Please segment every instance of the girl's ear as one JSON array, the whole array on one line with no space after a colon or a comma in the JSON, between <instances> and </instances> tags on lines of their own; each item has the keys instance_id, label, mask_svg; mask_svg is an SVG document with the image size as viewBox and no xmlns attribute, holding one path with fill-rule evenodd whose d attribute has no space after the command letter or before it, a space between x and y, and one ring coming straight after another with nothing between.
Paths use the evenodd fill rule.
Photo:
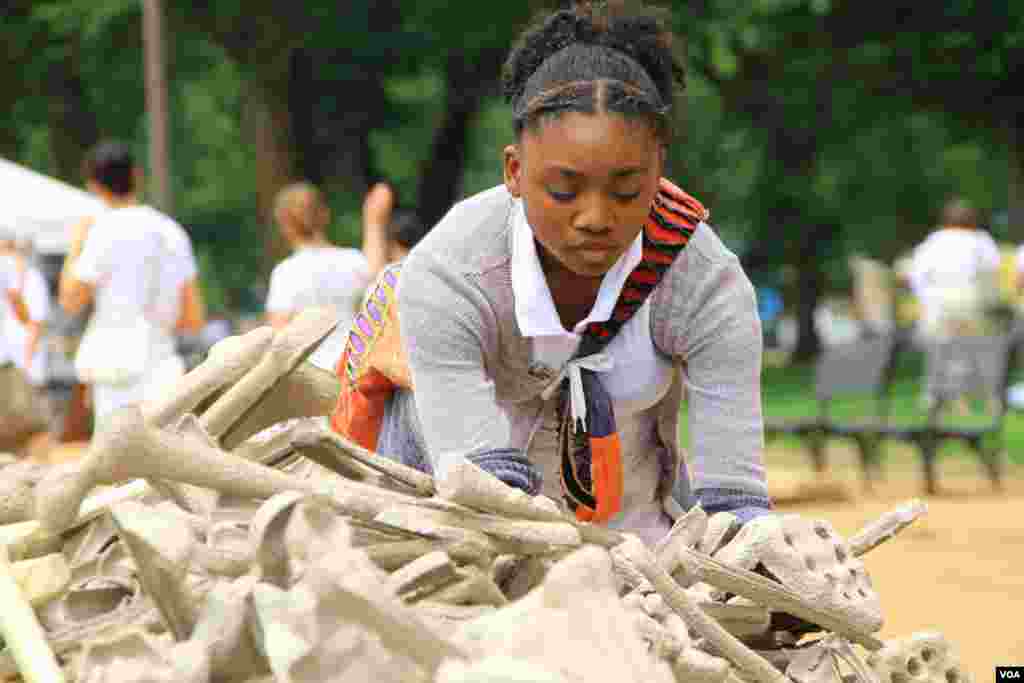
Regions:
<instances>
[{"instance_id":1,"label":"girl's ear","mask_svg":"<svg viewBox=\"0 0 1024 683\"><path fill-rule=\"evenodd\" d=\"M510 194L514 197L519 198L521 193L521 172L522 168L521 155L521 151L517 145L507 145L504 150L504 182Z\"/></svg>"}]
</instances>

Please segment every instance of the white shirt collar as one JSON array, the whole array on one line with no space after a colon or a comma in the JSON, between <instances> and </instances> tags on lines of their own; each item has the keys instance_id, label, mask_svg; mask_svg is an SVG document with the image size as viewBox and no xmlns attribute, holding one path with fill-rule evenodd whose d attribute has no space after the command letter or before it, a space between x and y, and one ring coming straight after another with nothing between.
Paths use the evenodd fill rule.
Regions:
<instances>
[{"instance_id":1,"label":"white shirt collar","mask_svg":"<svg viewBox=\"0 0 1024 683\"><path fill-rule=\"evenodd\" d=\"M590 322L606 322L611 316L616 302L629 275L642 260L642 232L603 277L595 303L587 317L576 325L572 331L566 330L562 325L538 257L533 231L527 221L522 201L517 201L513 216L511 274L516 320L521 333L527 337L579 335Z\"/></svg>"}]
</instances>

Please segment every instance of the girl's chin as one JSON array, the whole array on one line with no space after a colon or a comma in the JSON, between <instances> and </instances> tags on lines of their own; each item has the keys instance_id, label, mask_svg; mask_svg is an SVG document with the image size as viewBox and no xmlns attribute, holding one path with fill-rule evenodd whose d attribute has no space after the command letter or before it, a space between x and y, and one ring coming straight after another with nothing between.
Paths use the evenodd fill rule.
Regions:
<instances>
[{"instance_id":1,"label":"girl's chin","mask_svg":"<svg viewBox=\"0 0 1024 683\"><path fill-rule=\"evenodd\" d=\"M554 256L551 260L564 270L578 277L595 278L601 278L609 271L618 259L619 254L606 250L583 250L573 249L554 254L548 251L549 257Z\"/></svg>"},{"instance_id":2,"label":"girl's chin","mask_svg":"<svg viewBox=\"0 0 1024 683\"><path fill-rule=\"evenodd\" d=\"M615 258L582 258L578 257L573 259L571 263L567 264L567 268L575 274L584 277L604 277L614 264L616 260Z\"/></svg>"}]
</instances>

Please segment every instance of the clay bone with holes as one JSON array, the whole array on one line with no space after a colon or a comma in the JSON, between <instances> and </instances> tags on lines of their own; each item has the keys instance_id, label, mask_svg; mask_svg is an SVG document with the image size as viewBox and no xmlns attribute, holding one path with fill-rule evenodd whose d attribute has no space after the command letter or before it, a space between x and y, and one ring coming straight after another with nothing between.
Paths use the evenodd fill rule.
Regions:
<instances>
[{"instance_id":1,"label":"clay bone with holes","mask_svg":"<svg viewBox=\"0 0 1024 683\"><path fill-rule=\"evenodd\" d=\"M766 573L784 585L827 610L837 613L865 632L878 632L883 622L880 601L862 562L854 556L847 542L825 520L812 520L793 514L777 514L760 517L744 525L735 537L715 554L715 558L725 564Z\"/></svg>"},{"instance_id":2,"label":"clay bone with holes","mask_svg":"<svg viewBox=\"0 0 1024 683\"><path fill-rule=\"evenodd\" d=\"M942 634L935 632L918 632L906 638L885 641L885 647L869 656L867 663L881 683L970 683L971 679L962 669L955 650Z\"/></svg>"}]
</instances>

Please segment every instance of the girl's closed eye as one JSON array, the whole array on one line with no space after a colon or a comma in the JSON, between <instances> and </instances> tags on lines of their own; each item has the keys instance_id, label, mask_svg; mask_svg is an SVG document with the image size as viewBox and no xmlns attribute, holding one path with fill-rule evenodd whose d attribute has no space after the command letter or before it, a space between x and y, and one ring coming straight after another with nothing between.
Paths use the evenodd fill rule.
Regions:
<instances>
[{"instance_id":1,"label":"girl's closed eye","mask_svg":"<svg viewBox=\"0 0 1024 683\"><path fill-rule=\"evenodd\" d=\"M569 202L576 198L576 193L571 191L567 192L558 191L548 188L547 191L550 196L557 201L562 202Z\"/></svg>"}]
</instances>

